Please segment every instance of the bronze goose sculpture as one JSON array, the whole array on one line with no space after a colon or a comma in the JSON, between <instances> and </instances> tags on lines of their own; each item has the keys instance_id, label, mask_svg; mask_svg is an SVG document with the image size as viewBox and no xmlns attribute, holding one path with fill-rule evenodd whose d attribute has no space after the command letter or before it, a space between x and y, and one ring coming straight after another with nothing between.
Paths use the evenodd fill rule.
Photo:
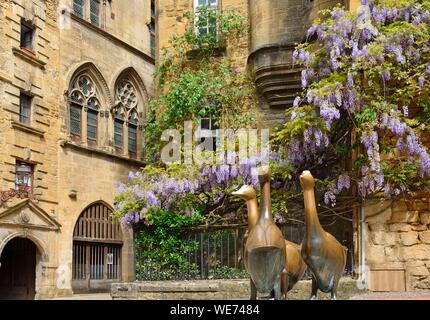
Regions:
<instances>
[{"instance_id":1,"label":"bronze goose sculpture","mask_svg":"<svg viewBox=\"0 0 430 320\"><path fill-rule=\"evenodd\" d=\"M281 298L281 274L285 268L286 255L285 242L281 231L273 221L271 210L270 191L270 171L267 165L259 171L259 180L262 192L260 209L258 219L254 220L257 206L256 198L247 200L248 208L253 208L251 214L248 218L248 223L252 226L250 230L245 244L244 261L245 267L250 275L251 289L251 300L257 299L257 292L270 292L274 289L274 298L277 300Z\"/></svg>"},{"instance_id":2,"label":"bronze goose sculpture","mask_svg":"<svg viewBox=\"0 0 430 320\"><path fill-rule=\"evenodd\" d=\"M302 277L307 267L301 256L300 246L290 241L285 240L286 252L286 272L283 272L281 278L281 292L283 297L286 298L287 292L291 290L294 286ZM252 185L244 185L237 191L231 194L241 197L246 202L248 213L248 229L245 235L246 240L249 232L256 223L259 216L257 198L255 190Z\"/></svg>"},{"instance_id":3,"label":"bronze goose sculpture","mask_svg":"<svg viewBox=\"0 0 430 320\"><path fill-rule=\"evenodd\" d=\"M310 299L315 300L317 296L318 289L326 293L331 292L331 300L336 300L337 290L338 284L345 267L347 249L339 243L337 239L323 229L318 218L315 201L314 186L314 179L309 171L304 171L300 177L300 181L304 194L305 219L306 225L305 234L301 249L301 255L312 273L312 291Z\"/></svg>"},{"instance_id":4,"label":"bronze goose sculpture","mask_svg":"<svg viewBox=\"0 0 430 320\"><path fill-rule=\"evenodd\" d=\"M286 288L287 292L291 290L294 286L303 276L307 268L307 266L305 262L301 256L301 246L291 241L285 240L287 261L286 262L286 278L283 274L282 281L286 283L282 283L281 288Z\"/></svg>"}]
</instances>

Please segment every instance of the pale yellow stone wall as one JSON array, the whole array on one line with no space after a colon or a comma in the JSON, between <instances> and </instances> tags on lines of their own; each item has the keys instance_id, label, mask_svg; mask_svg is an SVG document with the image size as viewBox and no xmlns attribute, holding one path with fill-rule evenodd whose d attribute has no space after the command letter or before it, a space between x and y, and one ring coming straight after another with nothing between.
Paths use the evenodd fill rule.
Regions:
<instances>
[{"instance_id":1,"label":"pale yellow stone wall","mask_svg":"<svg viewBox=\"0 0 430 320\"><path fill-rule=\"evenodd\" d=\"M157 52L159 56L163 48L170 48L169 41L174 35L179 35L185 32L187 26L187 20L183 16L184 13L193 12L194 10L193 0L180 0L176 1L168 0L157 0L156 5L157 29L156 33L157 45ZM235 61L235 67L242 69L246 68L246 61L248 54L249 39L243 38L233 47L227 47L227 56ZM248 18L248 1L242 0L228 0L224 1L218 1L218 6L220 10L231 9L236 9L238 13Z\"/></svg>"},{"instance_id":2,"label":"pale yellow stone wall","mask_svg":"<svg viewBox=\"0 0 430 320\"><path fill-rule=\"evenodd\" d=\"M71 294L72 242L73 228L82 210L95 201L102 200L112 207L116 189L116 182L125 180L129 171L138 169L143 163L128 159L127 150L116 156L112 147L113 135L113 121L111 111L115 104L115 86L118 79L129 78L138 91L140 119L144 118L145 105L154 91L152 77L154 62L149 55L149 33L145 22L149 14L149 0L141 1L118 0L112 2L112 9L107 1L102 1L102 24L99 29L82 19L76 18L69 12L72 1L12 0L0 2L0 191L14 188L16 159L34 163L34 203L62 225L59 231L38 231L30 228L26 231L21 227L0 226L0 244L5 245L8 238L15 235L28 237L36 242L40 241L39 253L47 255L37 263L37 297ZM101 97L101 110L108 113L110 117L98 117L99 135L96 150L89 150L85 139L79 143L70 144L67 93L76 70L93 72ZM32 21L36 28L34 56L23 53L19 48L21 18ZM133 280L134 265L130 230L124 229L123 266L123 280ZM31 124L19 125L19 91L30 93L33 97ZM142 155L142 138L139 137L138 161ZM77 198L73 199L68 196L71 189L77 190ZM0 213L8 208L3 206ZM83 65L89 68L81 70Z\"/></svg>"},{"instance_id":3,"label":"pale yellow stone wall","mask_svg":"<svg viewBox=\"0 0 430 320\"><path fill-rule=\"evenodd\" d=\"M405 270L406 276L406 290L423 289L430 289L430 199L426 194L412 198L399 200L394 202L388 201L381 201L372 204L368 203L364 208L365 212L364 243L364 252L366 265L372 270L376 270L380 269L387 270Z\"/></svg>"},{"instance_id":4,"label":"pale yellow stone wall","mask_svg":"<svg viewBox=\"0 0 430 320\"><path fill-rule=\"evenodd\" d=\"M100 29L104 30L132 46L148 54L150 53L149 32L148 25L150 22L150 1L144 0L117 0L113 1L101 0L100 11ZM64 9L68 12L72 12L73 4L73 0L58 0L59 4L59 8L56 13L58 16L62 16L61 9ZM90 22L89 0L84 7L84 14L83 19Z\"/></svg>"}]
</instances>

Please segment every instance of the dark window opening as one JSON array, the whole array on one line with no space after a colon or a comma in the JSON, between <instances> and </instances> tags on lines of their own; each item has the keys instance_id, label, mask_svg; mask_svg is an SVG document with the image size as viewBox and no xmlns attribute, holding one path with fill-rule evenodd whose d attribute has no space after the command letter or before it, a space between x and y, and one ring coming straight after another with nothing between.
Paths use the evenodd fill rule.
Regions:
<instances>
[{"instance_id":1,"label":"dark window opening","mask_svg":"<svg viewBox=\"0 0 430 320\"><path fill-rule=\"evenodd\" d=\"M217 138L214 133L214 130L218 129L218 128L215 124L211 118L201 118L199 122L199 130L208 130L212 131L212 145L210 149L204 149L207 151L216 151L216 142ZM200 143L203 143L209 139L209 137L201 137L200 139Z\"/></svg>"},{"instance_id":2,"label":"dark window opening","mask_svg":"<svg viewBox=\"0 0 430 320\"><path fill-rule=\"evenodd\" d=\"M155 1L153 0L151 2L151 18L155 18L156 13L155 10Z\"/></svg>"},{"instance_id":3,"label":"dark window opening","mask_svg":"<svg viewBox=\"0 0 430 320\"><path fill-rule=\"evenodd\" d=\"M151 3L151 22L148 26L150 35L150 53L152 57L155 57L156 43L156 34L155 36L156 31L155 16L156 16L155 7L155 1L152 0Z\"/></svg>"},{"instance_id":4,"label":"dark window opening","mask_svg":"<svg viewBox=\"0 0 430 320\"><path fill-rule=\"evenodd\" d=\"M22 123L28 124L30 123L31 115L31 107L32 97L28 95L21 93L20 96L20 108L19 121Z\"/></svg>"},{"instance_id":5,"label":"dark window opening","mask_svg":"<svg viewBox=\"0 0 430 320\"><path fill-rule=\"evenodd\" d=\"M28 23L24 22L21 22L20 44L20 47L29 51L32 51L33 49L34 28L34 27Z\"/></svg>"}]
</instances>

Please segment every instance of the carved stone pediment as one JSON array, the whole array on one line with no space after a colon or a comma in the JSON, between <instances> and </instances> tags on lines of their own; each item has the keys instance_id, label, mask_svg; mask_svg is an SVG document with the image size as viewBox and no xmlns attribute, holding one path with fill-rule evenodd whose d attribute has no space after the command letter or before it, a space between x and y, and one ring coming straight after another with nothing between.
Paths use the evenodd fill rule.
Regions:
<instances>
[{"instance_id":1,"label":"carved stone pediment","mask_svg":"<svg viewBox=\"0 0 430 320\"><path fill-rule=\"evenodd\" d=\"M26 199L18 202L0 212L0 226L17 226L24 227L30 229L50 230L57 231L60 229L61 225L51 216L47 213L30 199Z\"/></svg>"}]
</instances>

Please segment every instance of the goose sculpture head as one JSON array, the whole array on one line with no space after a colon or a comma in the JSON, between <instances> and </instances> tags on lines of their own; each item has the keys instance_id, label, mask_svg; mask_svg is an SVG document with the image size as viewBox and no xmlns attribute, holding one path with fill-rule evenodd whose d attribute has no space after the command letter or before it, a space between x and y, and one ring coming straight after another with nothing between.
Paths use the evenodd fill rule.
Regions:
<instances>
[{"instance_id":1,"label":"goose sculpture head","mask_svg":"<svg viewBox=\"0 0 430 320\"><path fill-rule=\"evenodd\" d=\"M233 195L237 196L246 201L253 200L251 199L256 199L256 192L253 186L251 185L243 185L239 190L232 192L232 196Z\"/></svg>"}]
</instances>

